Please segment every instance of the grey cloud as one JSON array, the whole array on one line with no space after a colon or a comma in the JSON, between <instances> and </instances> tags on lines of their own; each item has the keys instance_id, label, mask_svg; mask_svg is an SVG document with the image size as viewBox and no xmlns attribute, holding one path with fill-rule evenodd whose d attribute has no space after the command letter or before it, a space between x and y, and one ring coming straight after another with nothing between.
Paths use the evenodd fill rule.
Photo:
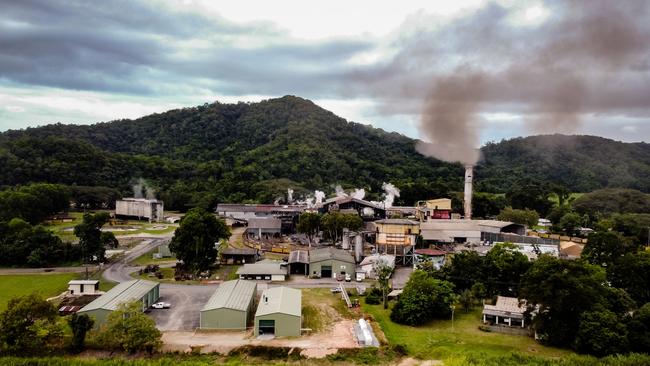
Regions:
<instances>
[{"instance_id":1,"label":"grey cloud","mask_svg":"<svg viewBox=\"0 0 650 366\"><path fill-rule=\"evenodd\" d=\"M510 23L508 10L496 4L490 4L473 14L438 28L419 26L410 34L398 38L393 45L400 50L393 59L370 69L355 72L349 77L371 86L373 94L382 101L384 113L421 113L420 133L434 144L421 148L422 152L442 159L470 163L475 161L474 147L478 145L479 114L486 111L515 112L523 115L530 130L538 132L574 132L579 130L584 116L590 114L626 114L648 115L650 111L650 75L647 68L650 57L650 24L646 21L650 13L650 3L643 1L613 2L609 1L569 2L548 2L552 15L546 22L536 26L515 26ZM402 105L405 99L416 100Z\"/></svg>"},{"instance_id":2,"label":"grey cloud","mask_svg":"<svg viewBox=\"0 0 650 366\"><path fill-rule=\"evenodd\" d=\"M319 42L301 42L291 39L275 26L265 23L236 24L214 16L207 17L196 12L172 11L161 4L127 1L93 2L38 1L30 0L17 2L7 1L0 16L0 77L27 84L51 86L70 89L145 94L154 94L169 90L178 90L178 84L190 88L208 88L215 93L234 94L247 94L260 93L271 94L300 93L304 95L334 95L335 84L342 79L345 61L357 52L371 48L372 42L342 39ZM256 39L267 37L274 46L240 47L239 40L247 37Z\"/></svg>"}]
</instances>

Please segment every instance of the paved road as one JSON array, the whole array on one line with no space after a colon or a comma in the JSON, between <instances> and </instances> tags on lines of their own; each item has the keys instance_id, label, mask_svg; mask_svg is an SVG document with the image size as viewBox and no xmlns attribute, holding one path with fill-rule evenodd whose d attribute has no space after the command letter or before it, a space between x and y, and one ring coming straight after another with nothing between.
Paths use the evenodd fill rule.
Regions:
<instances>
[{"instance_id":1,"label":"paved road","mask_svg":"<svg viewBox=\"0 0 650 366\"><path fill-rule=\"evenodd\" d=\"M74 267L61 267L39 268L6 268L0 269L0 275L28 274L32 274L36 273L40 274L45 273L86 273L86 267L82 266L76 266ZM100 268L97 266L92 266L88 266L88 271L92 273Z\"/></svg>"},{"instance_id":2,"label":"paved road","mask_svg":"<svg viewBox=\"0 0 650 366\"><path fill-rule=\"evenodd\" d=\"M163 244L167 243L170 239L166 238L154 238L156 239L145 240L128 251L127 251L125 256L120 260L112 264L104 271L102 275L105 280L118 283L128 281L134 279L129 275L140 267L132 267L128 266L129 262Z\"/></svg>"}]
</instances>

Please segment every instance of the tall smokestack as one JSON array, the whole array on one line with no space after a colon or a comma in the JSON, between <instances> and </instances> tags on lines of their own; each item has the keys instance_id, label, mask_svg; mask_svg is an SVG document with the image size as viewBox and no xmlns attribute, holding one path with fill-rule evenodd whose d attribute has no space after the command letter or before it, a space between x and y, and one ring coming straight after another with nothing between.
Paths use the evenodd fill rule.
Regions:
<instances>
[{"instance_id":1,"label":"tall smokestack","mask_svg":"<svg viewBox=\"0 0 650 366\"><path fill-rule=\"evenodd\" d=\"M473 165L465 165L465 174L464 197L464 204L465 220L471 220L472 216L472 206L473 184Z\"/></svg>"}]
</instances>

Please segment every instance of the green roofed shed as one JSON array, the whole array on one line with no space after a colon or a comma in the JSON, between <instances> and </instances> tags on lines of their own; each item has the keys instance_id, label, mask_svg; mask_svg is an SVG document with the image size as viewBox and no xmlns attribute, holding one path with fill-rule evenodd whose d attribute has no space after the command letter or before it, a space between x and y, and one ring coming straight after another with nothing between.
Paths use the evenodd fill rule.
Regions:
<instances>
[{"instance_id":1,"label":"green roofed shed","mask_svg":"<svg viewBox=\"0 0 650 366\"><path fill-rule=\"evenodd\" d=\"M255 336L264 335L273 335L282 337L287 336L300 336L302 323L302 310L301 291L296 289L285 287L273 287L264 291L260 300L255 316Z\"/></svg>"},{"instance_id":2,"label":"green roofed shed","mask_svg":"<svg viewBox=\"0 0 650 366\"><path fill-rule=\"evenodd\" d=\"M249 322L252 318L252 312L255 302L257 290L257 286L255 282L240 280L234 280L222 283L204 306L200 313L200 327L204 329L220 329L245 330Z\"/></svg>"},{"instance_id":3,"label":"green roofed shed","mask_svg":"<svg viewBox=\"0 0 650 366\"><path fill-rule=\"evenodd\" d=\"M95 327L99 327L106 322L109 313L117 309L122 304L137 301L141 302L143 312L158 300L160 296L159 283L145 280L133 280L131 281L123 282L117 285L107 292L81 309L77 314L85 314L95 319Z\"/></svg>"}]
</instances>

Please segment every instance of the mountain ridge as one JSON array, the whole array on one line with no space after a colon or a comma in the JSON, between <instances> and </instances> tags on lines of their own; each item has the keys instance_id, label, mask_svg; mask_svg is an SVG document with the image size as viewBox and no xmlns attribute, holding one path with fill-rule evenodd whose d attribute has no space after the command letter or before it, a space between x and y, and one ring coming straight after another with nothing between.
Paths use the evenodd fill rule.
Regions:
<instances>
[{"instance_id":1,"label":"mountain ridge","mask_svg":"<svg viewBox=\"0 0 650 366\"><path fill-rule=\"evenodd\" d=\"M255 103L224 104L218 102L153 114L133 120L125 119L88 125L55 124L0 133L0 185L24 184L33 180L64 184L114 186L125 192L135 178L146 178L162 192L185 191L208 192L221 201L272 201L284 189L291 187L304 192L315 189L332 190L335 184L365 188L372 198L381 195L381 183L391 181L403 190L403 198L398 203L413 204L412 200L435 196L462 189L463 166L425 157L415 151L416 140L400 134L345 120L307 100L296 96L286 96ZM650 145L643 143L625 143L599 137L583 136L543 135L492 142L482 147L483 158L476 168L476 190L502 193L522 179L540 184L561 184L573 191L585 191L608 187L634 188L649 192Z\"/></svg>"}]
</instances>

